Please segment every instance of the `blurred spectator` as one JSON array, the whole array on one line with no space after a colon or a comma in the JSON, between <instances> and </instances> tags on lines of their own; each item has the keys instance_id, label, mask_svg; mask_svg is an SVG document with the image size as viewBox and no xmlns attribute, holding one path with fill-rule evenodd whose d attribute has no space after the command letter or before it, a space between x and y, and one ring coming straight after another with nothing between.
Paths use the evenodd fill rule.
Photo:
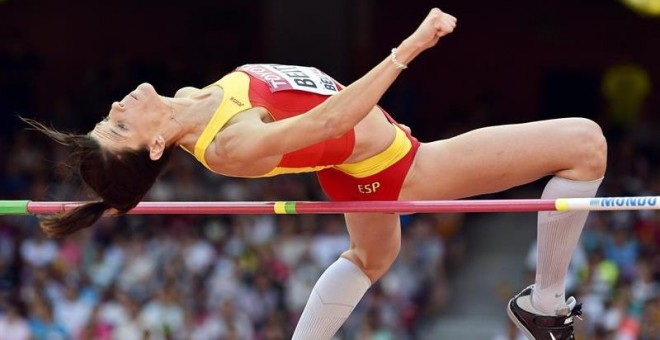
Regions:
<instances>
[{"instance_id":1,"label":"blurred spectator","mask_svg":"<svg viewBox=\"0 0 660 340\"><path fill-rule=\"evenodd\" d=\"M150 286L154 283L153 278L156 272L156 260L147 252L147 246L141 237L135 237L128 242L126 252L126 258L131 260L125 262L124 266L117 279L117 283L121 289L141 298L145 299L153 287Z\"/></svg>"},{"instance_id":2,"label":"blurred spectator","mask_svg":"<svg viewBox=\"0 0 660 340\"><path fill-rule=\"evenodd\" d=\"M357 340L392 340L397 338L395 336L391 331L386 323L382 319L378 309L372 308L366 314L356 337Z\"/></svg>"},{"instance_id":3,"label":"blurred spectator","mask_svg":"<svg viewBox=\"0 0 660 340\"><path fill-rule=\"evenodd\" d=\"M660 334L660 291L654 294L652 298L650 298L644 308L642 316L640 321L640 325L639 340L653 340L658 338L658 334Z\"/></svg>"},{"instance_id":4,"label":"blurred spectator","mask_svg":"<svg viewBox=\"0 0 660 340\"><path fill-rule=\"evenodd\" d=\"M49 303L41 299L38 299L31 302L30 309L30 314L31 316L29 320L30 330L34 339L55 340L64 339L68 339L72 336L66 330L65 326L54 319L51 306Z\"/></svg>"},{"instance_id":5,"label":"blurred spectator","mask_svg":"<svg viewBox=\"0 0 660 340\"><path fill-rule=\"evenodd\" d=\"M136 303L132 301L128 301L127 306L127 312L128 318L125 319L117 324L113 330L113 334L112 339L116 340L131 339L141 339L150 334L140 317L140 304Z\"/></svg>"},{"instance_id":6,"label":"blurred spectator","mask_svg":"<svg viewBox=\"0 0 660 340\"><path fill-rule=\"evenodd\" d=\"M115 287L107 293L107 297L98 303L98 310L95 310L96 318L94 321L102 324L109 325L113 330L117 330L122 325L128 322L130 318L130 313L133 303L128 295L120 290L116 287Z\"/></svg>"},{"instance_id":7,"label":"blurred spectator","mask_svg":"<svg viewBox=\"0 0 660 340\"><path fill-rule=\"evenodd\" d=\"M277 310L281 304L281 294L277 288L273 283L272 279L263 273L257 273L253 280L252 284L247 285L239 289L236 302L240 309L245 312L253 324L259 329L264 326L270 313Z\"/></svg>"},{"instance_id":8,"label":"blurred spectator","mask_svg":"<svg viewBox=\"0 0 660 340\"><path fill-rule=\"evenodd\" d=\"M86 340L108 340L112 339L113 326L108 323L104 322L99 316L100 307L97 304L93 309L87 323L80 330L78 338Z\"/></svg>"},{"instance_id":9,"label":"blurred spectator","mask_svg":"<svg viewBox=\"0 0 660 340\"><path fill-rule=\"evenodd\" d=\"M618 265L612 260L606 258L602 249L596 249L589 254L588 261L586 265L582 267L580 272L581 276L581 285L587 288L589 292L598 295L601 299L605 299L612 294L619 279L620 271Z\"/></svg>"},{"instance_id":10,"label":"blurred spectator","mask_svg":"<svg viewBox=\"0 0 660 340\"><path fill-rule=\"evenodd\" d=\"M219 338L231 338L233 335L237 339L253 339L255 323L249 318L247 314L236 308L234 301L230 299L224 301L220 309L218 317L220 321L219 334Z\"/></svg>"},{"instance_id":11,"label":"blurred spectator","mask_svg":"<svg viewBox=\"0 0 660 340\"><path fill-rule=\"evenodd\" d=\"M295 315L300 315L315 284L323 269L314 261L308 253L304 253L291 268L295 268L284 283L286 303L290 310Z\"/></svg>"},{"instance_id":12,"label":"blurred spectator","mask_svg":"<svg viewBox=\"0 0 660 340\"><path fill-rule=\"evenodd\" d=\"M636 266L639 253L639 248L636 240L627 228L616 228L611 236L606 239L606 243L604 249L605 256L616 264L619 269L623 279L629 282L635 274L635 266Z\"/></svg>"},{"instance_id":13,"label":"blurred spectator","mask_svg":"<svg viewBox=\"0 0 660 340\"><path fill-rule=\"evenodd\" d=\"M654 295L660 293L660 282L654 279L654 275L650 263L646 260L640 260L637 264L636 276L632 281L631 287L632 301L639 303L645 303L654 297Z\"/></svg>"},{"instance_id":14,"label":"blurred spectator","mask_svg":"<svg viewBox=\"0 0 660 340\"><path fill-rule=\"evenodd\" d=\"M186 232L183 240L182 241L182 255L186 270L196 276L201 276L208 270L216 256L215 251L210 242L200 237L198 230L191 230Z\"/></svg>"},{"instance_id":15,"label":"blurred spectator","mask_svg":"<svg viewBox=\"0 0 660 340\"><path fill-rule=\"evenodd\" d=\"M336 216L328 216L323 219L322 230L318 234L314 236L310 249L311 253L310 253L316 263L325 268L334 262L349 246L349 238L342 219Z\"/></svg>"},{"instance_id":16,"label":"blurred spectator","mask_svg":"<svg viewBox=\"0 0 660 340\"><path fill-rule=\"evenodd\" d=\"M70 283L65 287L63 299L54 302L54 317L55 321L63 326L67 333L74 337L79 337L82 333L83 329L89 322L95 301L90 301L80 296L78 291L80 288L76 284Z\"/></svg>"},{"instance_id":17,"label":"blurred spectator","mask_svg":"<svg viewBox=\"0 0 660 340\"><path fill-rule=\"evenodd\" d=\"M166 287L156 293L156 296L146 303L142 309L139 316L140 322L148 332L151 339L159 339L176 338L181 337L184 330L184 311L178 300L177 294L172 287Z\"/></svg>"},{"instance_id":18,"label":"blurred spectator","mask_svg":"<svg viewBox=\"0 0 660 340\"><path fill-rule=\"evenodd\" d=\"M56 242L46 238L43 233L35 233L32 237L24 241L21 246L21 254L23 261L24 261L31 266L36 267L44 267L54 262L58 253L58 248Z\"/></svg>"},{"instance_id":19,"label":"blurred spectator","mask_svg":"<svg viewBox=\"0 0 660 340\"><path fill-rule=\"evenodd\" d=\"M93 248L91 244L87 244L90 246L88 257L90 257L85 266L86 269L85 274L91 279L92 283L102 291L109 287L115 280L119 274L124 262L124 249L118 245L114 244L106 246L100 245Z\"/></svg>"},{"instance_id":20,"label":"blurred spectator","mask_svg":"<svg viewBox=\"0 0 660 340\"><path fill-rule=\"evenodd\" d=\"M29 325L26 319L21 314L18 307L15 303L10 302L4 305L4 313L0 314L0 340L27 340L31 339L31 333Z\"/></svg>"}]
</instances>

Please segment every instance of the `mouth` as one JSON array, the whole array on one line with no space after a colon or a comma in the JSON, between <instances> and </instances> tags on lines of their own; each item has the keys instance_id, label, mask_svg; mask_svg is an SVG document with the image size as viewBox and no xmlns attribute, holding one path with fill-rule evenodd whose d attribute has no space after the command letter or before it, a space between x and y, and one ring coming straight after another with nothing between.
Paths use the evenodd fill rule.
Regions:
<instances>
[{"instance_id":1,"label":"mouth","mask_svg":"<svg viewBox=\"0 0 660 340\"><path fill-rule=\"evenodd\" d=\"M134 93L130 93L129 96L136 100L138 100L138 98L136 94Z\"/></svg>"}]
</instances>

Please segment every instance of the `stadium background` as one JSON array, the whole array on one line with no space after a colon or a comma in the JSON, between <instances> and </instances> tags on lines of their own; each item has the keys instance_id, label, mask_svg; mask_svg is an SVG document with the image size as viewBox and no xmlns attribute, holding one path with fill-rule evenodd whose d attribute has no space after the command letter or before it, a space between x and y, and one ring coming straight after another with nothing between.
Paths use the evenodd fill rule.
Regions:
<instances>
[{"instance_id":1,"label":"stadium background","mask_svg":"<svg viewBox=\"0 0 660 340\"><path fill-rule=\"evenodd\" d=\"M408 1L345 0L321 2L299 0L217 1L91 1L0 0L0 198L5 199L66 200L91 198L75 179L61 179L53 168L68 152L23 127L16 115L34 118L64 130L87 131L108 111L110 104L145 80L168 96L181 86L204 86L243 63L274 62L315 66L348 84L380 60L415 28L431 7L437 6L459 18L458 30L415 60L385 96L382 105L424 141L443 138L481 126L574 115L592 118L602 124L609 141L610 164L600 196L660 194L659 147L660 19L641 14L614 0L554 1ZM153 338L288 339L312 286L324 268L347 246L347 236L340 216L275 217L271 216L134 216L100 221L94 228L63 240L44 239L32 217L0 217L0 326L24 324L36 339L60 335L64 338L129 339L149 333ZM503 311L508 295L528 283L533 266L534 214L431 214L404 217L404 250L388 275L366 295L338 337L360 339L513 338ZM660 219L659 213L593 213L571 267L569 290L585 303L586 315L577 332L585 339L605 339L624 334L655 340L660 332ZM284 176L269 180L233 180L212 175L180 152L168 172L149 194L149 200L324 200L312 175ZM538 197L542 182L491 197ZM0 339L11 338L0 329Z\"/></svg>"}]
</instances>

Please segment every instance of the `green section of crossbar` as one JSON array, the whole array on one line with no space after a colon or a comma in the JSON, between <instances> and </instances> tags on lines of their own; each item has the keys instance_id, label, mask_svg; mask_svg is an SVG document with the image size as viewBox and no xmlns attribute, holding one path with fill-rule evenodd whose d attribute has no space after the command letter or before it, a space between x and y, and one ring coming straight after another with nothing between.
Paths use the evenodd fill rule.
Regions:
<instances>
[{"instance_id":1,"label":"green section of crossbar","mask_svg":"<svg viewBox=\"0 0 660 340\"><path fill-rule=\"evenodd\" d=\"M25 215L29 214L28 209L27 211L29 200L0 200L0 215Z\"/></svg>"}]
</instances>

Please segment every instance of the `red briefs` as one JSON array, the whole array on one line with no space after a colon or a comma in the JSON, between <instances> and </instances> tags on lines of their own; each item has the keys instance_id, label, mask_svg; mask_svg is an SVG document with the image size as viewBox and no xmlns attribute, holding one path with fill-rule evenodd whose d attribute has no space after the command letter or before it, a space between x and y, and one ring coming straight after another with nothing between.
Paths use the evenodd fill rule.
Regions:
<instances>
[{"instance_id":1,"label":"red briefs","mask_svg":"<svg viewBox=\"0 0 660 340\"><path fill-rule=\"evenodd\" d=\"M407 174L413 162L420 143L417 139L406 133L405 135L412 145L408 152L400 159L383 170L375 174L361 178L354 177L336 168L329 168L318 171L317 176L320 184L325 193L331 200L342 201L350 201L355 200L370 201L397 200Z\"/></svg>"}]
</instances>

